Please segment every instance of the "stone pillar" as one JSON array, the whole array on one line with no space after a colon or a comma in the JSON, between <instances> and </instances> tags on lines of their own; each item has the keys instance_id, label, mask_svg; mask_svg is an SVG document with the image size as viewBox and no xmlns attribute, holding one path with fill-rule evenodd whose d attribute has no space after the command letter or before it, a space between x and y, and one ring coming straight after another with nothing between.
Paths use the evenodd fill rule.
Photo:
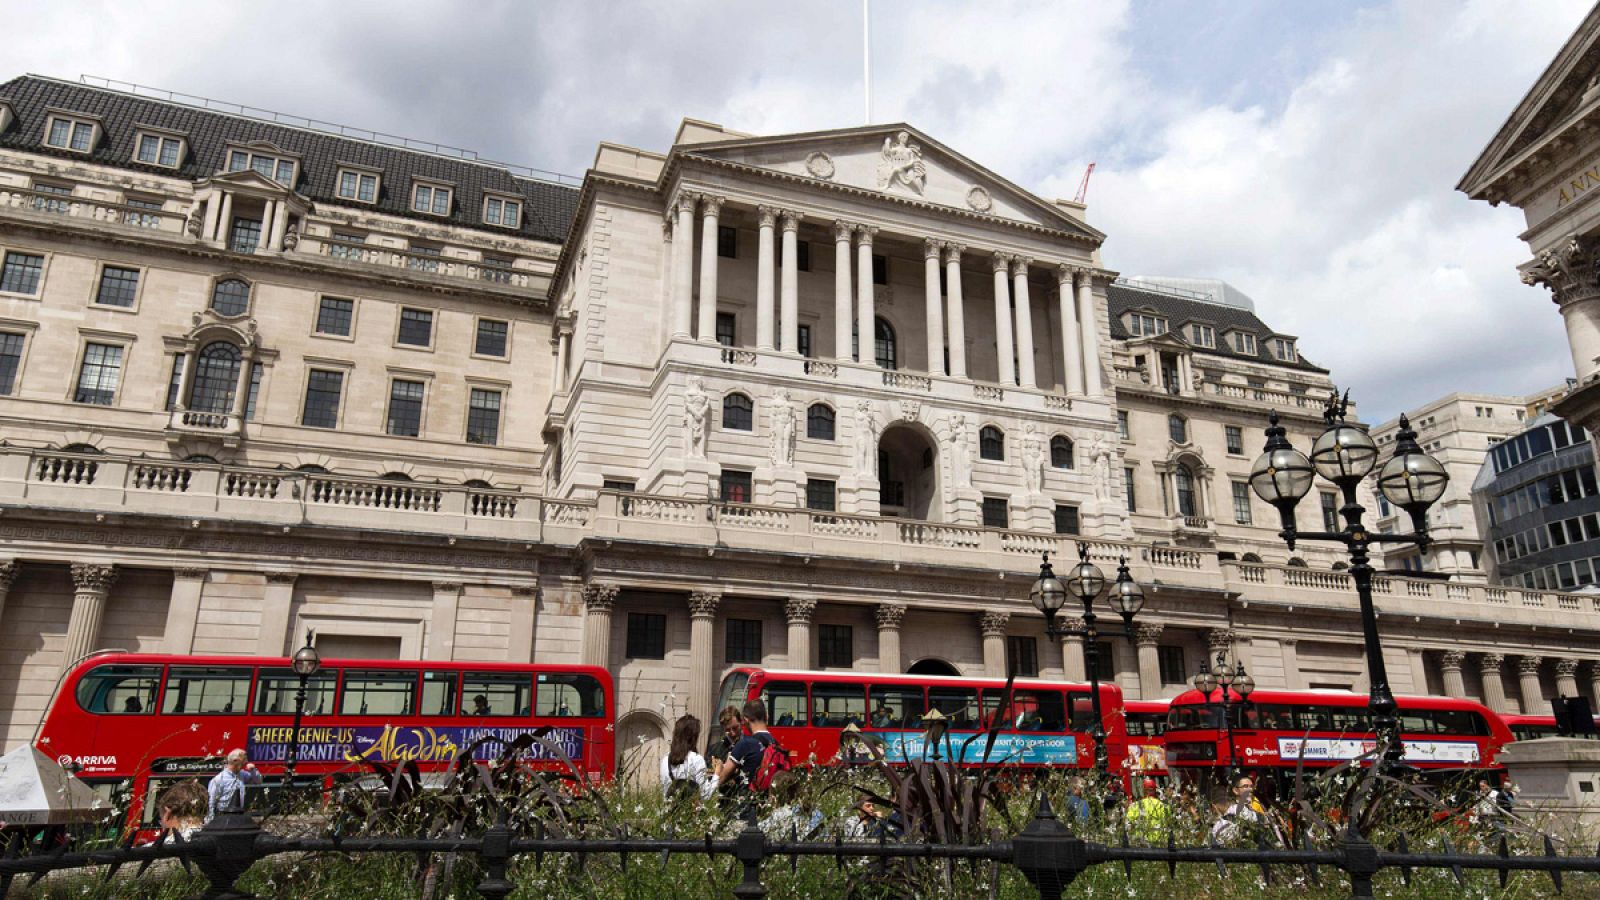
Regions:
<instances>
[{"instance_id":1,"label":"stone pillar","mask_svg":"<svg viewBox=\"0 0 1600 900\"><path fill-rule=\"evenodd\" d=\"M854 225L837 219L834 223L835 249L835 301L834 334L835 342L834 355L835 359L849 362L852 358L853 292L851 277L851 243Z\"/></svg>"},{"instance_id":2,"label":"stone pillar","mask_svg":"<svg viewBox=\"0 0 1600 900\"><path fill-rule=\"evenodd\" d=\"M714 342L717 307L719 263L718 246L719 219L720 209L725 201L722 197L705 196L701 202L702 225L700 270L700 294L697 337L701 342Z\"/></svg>"},{"instance_id":3,"label":"stone pillar","mask_svg":"<svg viewBox=\"0 0 1600 900\"><path fill-rule=\"evenodd\" d=\"M1084 638L1076 633L1063 636L1061 644L1064 680L1073 683L1087 683L1088 679L1084 653ZM1064 625L1068 630L1081 631L1084 627L1084 621L1080 618L1070 618L1065 620Z\"/></svg>"},{"instance_id":4,"label":"stone pillar","mask_svg":"<svg viewBox=\"0 0 1600 900\"><path fill-rule=\"evenodd\" d=\"M1480 662L1485 704L1492 711L1498 713L1508 713L1502 678L1503 655L1489 652L1481 657Z\"/></svg>"},{"instance_id":5,"label":"stone pillar","mask_svg":"<svg viewBox=\"0 0 1600 900\"><path fill-rule=\"evenodd\" d=\"M816 601L808 598L791 598L785 602L785 610L788 626L788 669L809 669L811 665L811 626L816 607Z\"/></svg>"},{"instance_id":6,"label":"stone pillar","mask_svg":"<svg viewBox=\"0 0 1600 900\"><path fill-rule=\"evenodd\" d=\"M537 632L537 613L539 589L536 585L520 585L511 587L507 662L530 663L534 661Z\"/></svg>"},{"instance_id":7,"label":"stone pillar","mask_svg":"<svg viewBox=\"0 0 1600 900\"><path fill-rule=\"evenodd\" d=\"M1213 628L1207 634L1208 651L1210 655L1208 665L1215 669L1216 656L1219 652L1224 653L1231 661L1233 654L1233 646L1235 642L1236 634L1231 628Z\"/></svg>"},{"instance_id":8,"label":"stone pillar","mask_svg":"<svg viewBox=\"0 0 1600 900\"><path fill-rule=\"evenodd\" d=\"M217 229L214 239L226 244L231 231L232 218L233 196L230 192L223 192L221 207Z\"/></svg>"},{"instance_id":9,"label":"stone pillar","mask_svg":"<svg viewBox=\"0 0 1600 900\"><path fill-rule=\"evenodd\" d=\"M427 631L423 659L448 661L453 660L459 604L464 585L459 582L438 581L432 583L433 599Z\"/></svg>"},{"instance_id":10,"label":"stone pillar","mask_svg":"<svg viewBox=\"0 0 1600 900\"><path fill-rule=\"evenodd\" d=\"M245 349L241 354L240 370L236 379L235 392L229 412L232 415L238 417L242 420L248 401L251 372L256 364L255 349Z\"/></svg>"},{"instance_id":11,"label":"stone pillar","mask_svg":"<svg viewBox=\"0 0 1600 900\"><path fill-rule=\"evenodd\" d=\"M1600 710L1600 662L1590 660L1586 665L1590 682L1590 688L1592 708Z\"/></svg>"},{"instance_id":12,"label":"stone pillar","mask_svg":"<svg viewBox=\"0 0 1600 900\"><path fill-rule=\"evenodd\" d=\"M270 249L276 251L281 251L285 249L285 240L288 226L289 210L285 201L278 201L276 215L274 219Z\"/></svg>"},{"instance_id":13,"label":"stone pillar","mask_svg":"<svg viewBox=\"0 0 1600 900\"><path fill-rule=\"evenodd\" d=\"M873 239L878 229L873 226L858 226L857 231L857 337L858 361L863 365L875 365L875 286L872 247Z\"/></svg>"},{"instance_id":14,"label":"stone pillar","mask_svg":"<svg viewBox=\"0 0 1600 900\"><path fill-rule=\"evenodd\" d=\"M1028 270L1031 260L1024 257L1012 257L1011 270L1015 311L1015 328L1017 359L1019 368L1018 375L1021 387L1036 388L1036 381L1030 298L1028 284Z\"/></svg>"},{"instance_id":15,"label":"stone pillar","mask_svg":"<svg viewBox=\"0 0 1600 900\"><path fill-rule=\"evenodd\" d=\"M1012 315L1008 275L1009 267L1009 257L996 251L992 257L995 331L996 335L997 381L1001 386L1010 387L1016 384L1014 352L1012 333Z\"/></svg>"},{"instance_id":16,"label":"stone pillar","mask_svg":"<svg viewBox=\"0 0 1600 900\"><path fill-rule=\"evenodd\" d=\"M1306 687L1298 665L1297 639L1288 638L1280 640L1280 650L1284 675L1284 685L1287 690L1301 690Z\"/></svg>"},{"instance_id":17,"label":"stone pillar","mask_svg":"<svg viewBox=\"0 0 1600 900\"><path fill-rule=\"evenodd\" d=\"M682 193L675 200L676 220L673 245L672 336L685 338L692 337L693 250L694 246L693 220L697 198L694 194Z\"/></svg>"},{"instance_id":18,"label":"stone pillar","mask_svg":"<svg viewBox=\"0 0 1600 900\"><path fill-rule=\"evenodd\" d=\"M205 215L202 234L205 240L214 240L217 233L218 223L220 215L221 199L221 194L213 190L205 199Z\"/></svg>"},{"instance_id":19,"label":"stone pillar","mask_svg":"<svg viewBox=\"0 0 1600 900\"><path fill-rule=\"evenodd\" d=\"M1539 671L1543 658L1535 655L1524 655L1518 659L1519 682L1523 715L1543 715L1546 704L1543 696L1539 678Z\"/></svg>"},{"instance_id":20,"label":"stone pillar","mask_svg":"<svg viewBox=\"0 0 1600 900\"><path fill-rule=\"evenodd\" d=\"M989 611L981 614L979 622L982 639L983 654L986 676L993 678L1003 678L1007 677L1006 646L1007 627L1010 613L1003 611Z\"/></svg>"},{"instance_id":21,"label":"stone pillar","mask_svg":"<svg viewBox=\"0 0 1600 900\"><path fill-rule=\"evenodd\" d=\"M1162 691L1158 646L1163 627L1162 623L1144 623L1136 626L1136 639L1141 700L1154 700L1160 698Z\"/></svg>"},{"instance_id":22,"label":"stone pillar","mask_svg":"<svg viewBox=\"0 0 1600 900\"><path fill-rule=\"evenodd\" d=\"M262 251L271 249L271 240L274 228L274 222L278 204L274 201L269 200L264 203L263 217L256 250Z\"/></svg>"},{"instance_id":23,"label":"stone pillar","mask_svg":"<svg viewBox=\"0 0 1600 900\"><path fill-rule=\"evenodd\" d=\"M757 345L760 350L774 350L775 285L774 266L775 229L778 211L773 207L759 206L758 212L757 287Z\"/></svg>"},{"instance_id":24,"label":"stone pillar","mask_svg":"<svg viewBox=\"0 0 1600 900\"><path fill-rule=\"evenodd\" d=\"M903 662L901 648L901 627L906 611L906 605L895 603L886 603L876 606L880 670L886 674L902 674Z\"/></svg>"},{"instance_id":25,"label":"stone pillar","mask_svg":"<svg viewBox=\"0 0 1600 900\"><path fill-rule=\"evenodd\" d=\"M1084 389L1082 359L1082 349L1073 291L1074 268L1062 264L1057 269L1058 301L1058 314L1061 324L1061 346L1063 375L1063 391L1069 395L1082 395Z\"/></svg>"},{"instance_id":26,"label":"stone pillar","mask_svg":"<svg viewBox=\"0 0 1600 900\"><path fill-rule=\"evenodd\" d=\"M616 584L592 583L584 586L585 616L583 626L583 664L609 668L612 621L612 609L620 590Z\"/></svg>"},{"instance_id":27,"label":"stone pillar","mask_svg":"<svg viewBox=\"0 0 1600 900\"><path fill-rule=\"evenodd\" d=\"M183 567L173 569L173 583L170 596L162 647L165 653L183 655L193 653L193 642L207 569Z\"/></svg>"},{"instance_id":28,"label":"stone pillar","mask_svg":"<svg viewBox=\"0 0 1600 900\"><path fill-rule=\"evenodd\" d=\"M571 340L571 332L569 327L563 323L557 325L560 329L557 339L556 369L556 376L553 380L558 392L565 392L568 388L568 371Z\"/></svg>"},{"instance_id":29,"label":"stone pillar","mask_svg":"<svg viewBox=\"0 0 1600 900\"><path fill-rule=\"evenodd\" d=\"M1098 337L1098 326L1092 288L1092 272L1087 269L1079 269L1075 272L1079 329L1082 341L1082 357L1085 381L1085 393L1092 397L1101 397L1104 392Z\"/></svg>"},{"instance_id":30,"label":"stone pillar","mask_svg":"<svg viewBox=\"0 0 1600 900\"><path fill-rule=\"evenodd\" d=\"M781 337L781 350L798 355L798 223L804 217L794 211L784 211L781 215L782 239L782 254L780 280L780 313L779 330Z\"/></svg>"},{"instance_id":31,"label":"stone pillar","mask_svg":"<svg viewBox=\"0 0 1600 900\"><path fill-rule=\"evenodd\" d=\"M1440 664L1444 691L1447 697L1456 698L1465 698L1466 694L1462 670L1467 655L1463 652L1458 650L1452 650L1441 653Z\"/></svg>"},{"instance_id":32,"label":"stone pillar","mask_svg":"<svg viewBox=\"0 0 1600 900\"><path fill-rule=\"evenodd\" d=\"M925 240L925 309L928 363L927 370L930 374L939 375L947 374L944 363L943 300L940 290L940 260L941 248L939 242L929 238Z\"/></svg>"},{"instance_id":33,"label":"stone pillar","mask_svg":"<svg viewBox=\"0 0 1600 900\"><path fill-rule=\"evenodd\" d=\"M109 592L118 574L113 565L77 563L70 566L75 587L74 599L63 647L62 667L63 671L97 648L100 629Z\"/></svg>"},{"instance_id":34,"label":"stone pillar","mask_svg":"<svg viewBox=\"0 0 1600 900\"><path fill-rule=\"evenodd\" d=\"M964 248L958 244L945 244L944 249L944 261L946 269L946 302L948 329L948 342L950 357L950 376L956 378L967 378L965 354L964 311L960 262Z\"/></svg>"},{"instance_id":35,"label":"stone pillar","mask_svg":"<svg viewBox=\"0 0 1600 900\"><path fill-rule=\"evenodd\" d=\"M722 596L718 593L695 591L688 596L690 615L690 669L687 711L700 719L703 734L712 720L715 688L713 678L715 655L714 638L716 615Z\"/></svg>"},{"instance_id":36,"label":"stone pillar","mask_svg":"<svg viewBox=\"0 0 1600 900\"><path fill-rule=\"evenodd\" d=\"M11 587L20 571L20 563L14 559L0 560L0 619L3 619L3 612L8 594Z\"/></svg>"},{"instance_id":37,"label":"stone pillar","mask_svg":"<svg viewBox=\"0 0 1600 900\"><path fill-rule=\"evenodd\" d=\"M1556 682L1557 696L1565 698L1577 697L1579 693L1577 685L1576 676L1578 661L1570 658L1564 658L1556 660Z\"/></svg>"},{"instance_id":38,"label":"stone pillar","mask_svg":"<svg viewBox=\"0 0 1600 900\"><path fill-rule=\"evenodd\" d=\"M290 647L293 598L297 575L293 572L267 572L265 576L262 603L262 623L257 640L257 655L279 657L292 654L299 646Z\"/></svg>"}]
</instances>

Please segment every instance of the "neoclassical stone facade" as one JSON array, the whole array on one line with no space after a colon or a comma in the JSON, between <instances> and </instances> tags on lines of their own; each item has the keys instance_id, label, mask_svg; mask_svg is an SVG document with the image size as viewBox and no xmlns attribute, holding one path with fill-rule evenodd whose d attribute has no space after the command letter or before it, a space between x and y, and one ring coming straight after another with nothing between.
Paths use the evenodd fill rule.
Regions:
<instances>
[{"instance_id":1,"label":"neoclassical stone facade","mask_svg":"<svg viewBox=\"0 0 1600 900\"><path fill-rule=\"evenodd\" d=\"M759 138L687 121L665 153L604 144L580 186L556 184L492 164L372 144L30 76L0 85L0 713L8 745L29 738L64 666L94 648L283 655L312 626L326 655L597 663L616 674L620 746L652 748L680 712L713 715L719 680L733 665L1085 677L1081 644L1049 641L1025 597L1043 552L1071 559L1080 539L1109 574L1123 558L1150 596L1132 639L1104 635L1103 672L1136 698L1174 695L1207 653L1231 652L1266 686L1364 688L1354 593L1335 556L1309 548L1291 559L1270 509L1239 490L1273 409L1308 449L1331 379L1249 310L1180 291L1117 282L1082 205L1038 198L907 125ZM1503 709L1535 709L1556 690L1596 688L1600 608L1590 596L1380 577L1377 602L1397 690L1481 696ZM1301 508L1302 528L1321 526L1316 496Z\"/></svg>"}]
</instances>

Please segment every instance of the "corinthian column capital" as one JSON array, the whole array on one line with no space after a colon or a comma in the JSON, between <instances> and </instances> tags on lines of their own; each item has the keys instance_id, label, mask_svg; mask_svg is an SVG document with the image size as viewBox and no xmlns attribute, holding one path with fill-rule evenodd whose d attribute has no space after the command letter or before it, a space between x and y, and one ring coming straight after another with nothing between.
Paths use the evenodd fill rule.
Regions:
<instances>
[{"instance_id":1,"label":"corinthian column capital","mask_svg":"<svg viewBox=\"0 0 1600 900\"><path fill-rule=\"evenodd\" d=\"M1136 627L1136 645L1141 646L1156 646L1164 630L1164 625L1160 623L1142 623Z\"/></svg>"},{"instance_id":2,"label":"corinthian column capital","mask_svg":"<svg viewBox=\"0 0 1600 900\"><path fill-rule=\"evenodd\" d=\"M1555 669L1557 675L1561 677L1575 677L1578 666L1578 660L1567 658L1556 660Z\"/></svg>"},{"instance_id":3,"label":"corinthian column capital","mask_svg":"<svg viewBox=\"0 0 1600 900\"><path fill-rule=\"evenodd\" d=\"M925 239L924 243L925 255L925 259L932 259L937 260L941 257L943 246L941 242L931 237Z\"/></svg>"},{"instance_id":4,"label":"corinthian column capital","mask_svg":"<svg viewBox=\"0 0 1600 900\"><path fill-rule=\"evenodd\" d=\"M117 571L114 565L75 563L70 567L76 591L82 592L98 592L103 593L109 591L117 577Z\"/></svg>"},{"instance_id":5,"label":"corinthian column capital","mask_svg":"<svg viewBox=\"0 0 1600 900\"><path fill-rule=\"evenodd\" d=\"M586 607L591 610L609 612L613 605L620 591L619 585L600 583L593 583L583 586L583 596Z\"/></svg>"},{"instance_id":6,"label":"corinthian column capital","mask_svg":"<svg viewBox=\"0 0 1600 900\"><path fill-rule=\"evenodd\" d=\"M1596 268L1600 260L1600 243L1590 238L1573 236L1540 254L1536 261L1523 269L1522 280L1528 285L1543 285L1552 291L1555 302L1561 305L1600 296L1600 271Z\"/></svg>"},{"instance_id":7,"label":"corinthian column capital","mask_svg":"<svg viewBox=\"0 0 1600 900\"><path fill-rule=\"evenodd\" d=\"M20 572L20 563L15 560L0 561L0 595L7 593Z\"/></svg>"},{"instance_id":8,"label":"corinthian column capital","mask_svg":"<svg viewBox=\"0 0 1600 900\"><path fill-rule=\"evenodd\" d=\"M777 218L780 212L777 208L765 205L757 206L758 223L761 228L771 228L775 226Z\"/></svg>"},{"instance_id":9,"label":"corinthian column capital","mask_svg":"<svg viewBox=\"0 0 1600 900\"><path fill-rule=\"evenodd\" d=\"M798 225L804 218L804 214L791 210L782 210L780 213L780 222L782 231L787 232L792 232L797 231Z\"/></svg>"},{"instance_id":10,"label":"corinthian column capital","mask_svg":"<svg viewBox=\"0 0 1600 900\"><path fill-rule=\"evenodd\" d=\"M1441 655L1441 668L1448 670L1461 670L1464 664L1466 657L1465 652L1457 650L1444 651Z\"/></svg>"},{"instance_id":11,"label":"corinthian column capital","mask_svg":"<svg viewBox=\"0 0 1600 900\"><path fill-rule=\"evenodd\" d=\"M703 591L696 591L689 594L688 603L692 618L714 618L723 596L719 593Z\"/></svg>"},{"instance_id":12,"label":"corinthian column capital","mask_svg":"<svg viewBox=\"0 0 1600 900\"><path fill-rule=\"evenodd\" d=\"M719 215L721 209L725 202L725 197L710 195L702 195L700 198L702 215L714 216Z\"/></svg>"},{"instance_id":13,"label":"corinthian column capital","mask_svg":"<svg viewBox=\"0 0 1600 900\"><path fill-rule=\"evenodd\" d=\"M1006 635L1010 616L1010 612L1002 611L985 611L980 618L980 628L984 637L1002 637Z\"/></svg>"},{"instance_id":14,"label":"corinthian column capital","mask_svg":"<svg viewBox=\"0 0 1600 900\"><path fill-rule=\"evenodd\" d=\"M785 604L785 612L788 623L792 625L809 625L815 612L816 606L816 601L808 598L789 598Z\"/></svg>"},{"instance_id":15,"label":"corinthian column capital","mask_svg":"<svg viewBox=\"0 0 1600 900\"><path fill-rule=\"evenodd\" d=\"M877 625L880 630L891 630L900 628L906 613L906 605L897 603L885 603L877 606L875 611Z\"/></svg>"},{"instance_id":16,"label":"corinthian column capital","mask_svg":"<svg viewBox=\"0 0 1600 900\"><path fill-rule=\"evenodd\" d=\"M841 220L835 220L833 223L833 229L835 242L849 242L852 238L856 226L852 223Z\"/></svg>"}]
</instances>

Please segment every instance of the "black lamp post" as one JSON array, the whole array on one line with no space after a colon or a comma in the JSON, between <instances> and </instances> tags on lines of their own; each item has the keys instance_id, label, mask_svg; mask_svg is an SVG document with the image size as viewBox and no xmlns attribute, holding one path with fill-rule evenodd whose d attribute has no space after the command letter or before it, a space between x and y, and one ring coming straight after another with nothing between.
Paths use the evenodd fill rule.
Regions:
<instances>
[{"instance_id":1,"label":"black lamp post","mask_svg":"<svg viewBox=\"0 0 1600 900\"><path fill-rule=\"evenodd\" d=\"M1216 672L1212 672L1205 657L1201 661L1200 668L1193 680L1194 687L1204 696L1207 703L1211 702L1213 690L1220 689L1220 706L1228 743L1228 762L1230 779L1237 769L1236 753L1233 734L1232 700L1229 693L1237 694L1241 705L1247 703L1250 695L1255 689L1254 679L1246 671L1241 661L1231 669L1227 666L1226 650L1219 650L1216 655Z\"/></svg>"},{"instance_id":2,"label":"black lamp post","mask_svg":"<svg viewBox=\"0 0 1600 900\"><path fill-rule=\"evenodd\" d=\"M1088 560L1088 544L1079 543L1080 562L1069 572L1064 581L1055 577L1048 553L1044 554L1039 577L1030 591L1030 603L1046 616L1046 634L1053 640L1068 636L1083 636L1085 664L1091 688L1091 706L1093 719L1091 735L1095 745L1095 766L1103 774L1110 774L1099 688L1098 665L1099 652L1094 602L1106 587L1106 581L1100 569ZM1124 557L1119 560L1117 576L1107 593L1107 601L1124 622L1124 637L1133 640L1133 618L1142 609L1145 600L1143 588L1132 579ZM1084 628L1074 629L1058 625L1057 620L1069 594L1082 602Z\"/></svg>"},{"instance_id":3,"label":"black lamp post","mask_svg":"<svg viewBox=\"0 0 1600 900\"><path fill-rule=\"evenodd\" d=\"M285 771L285 785L292 785L298 758L299 737L306 698L308 680L318 672L321 664L320 657L314 646L314 631L308 628L306 644L296 652L292 660L292 668L298 678L293 725L286 756Z\"/></svg>"},{"instance_id":4,"label":"black lamp post","mask_svg":"<svg viewBox=\"0 0 1600 900\"><path fill-rule=\"evenodd\" d=\"M1358 593L1370 683L1370 703L1379 737L1386 743L1385 763L1398 763L1403 757L1394 698L1387 678L1372 596L1372 569L1367 549L1373 544L1415 544L1420 550L1428 546L1426 511L1443 494L1450 477L1438 460L1422 451L1406 416L1401 415L1394 456L1378 471L1378 489L1390 502L1409 513L1414 534L1372 534L1361 521L1365 510L1357 501L1357 487L1377 465L1378 448L1366 431L1345 422L1349 394L1331 397L1324 414L1326 429L1316 441L1309 459L1290 444L1275 412L1269 417L1265 450L1253 465L1250 482L1256 494L1279 509L1283 530L1279 533L1292 551L1297 540L1333 541L1346 545L1351 563L1350 572ZM1340 488L1344 500L1339 512L1346 524L1342 531L1300 533L1295 526L1294 508L1310 490L1318 473Z\"/></svg>"}]
</instances>

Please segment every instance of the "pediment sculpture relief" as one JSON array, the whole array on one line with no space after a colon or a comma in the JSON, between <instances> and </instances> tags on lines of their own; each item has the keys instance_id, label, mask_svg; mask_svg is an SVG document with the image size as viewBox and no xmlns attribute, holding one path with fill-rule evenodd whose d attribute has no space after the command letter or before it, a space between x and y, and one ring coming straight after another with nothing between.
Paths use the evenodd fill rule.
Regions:
<instances>
[{"instance_id":1,"label":"pediment sculpture relief","mask_svg":"<svg viewBox=\"0 0 1600 900\"><path fill-rule=\"evenodd\" d=\"M878 186L880 190L887 190L896 183L902 184L919 195L923 194L926 181L926 168L922 160L920 147L910 142L908 132L900 131L892 138L885 139L878 168Z\"/></svg>"}]
</instances>

